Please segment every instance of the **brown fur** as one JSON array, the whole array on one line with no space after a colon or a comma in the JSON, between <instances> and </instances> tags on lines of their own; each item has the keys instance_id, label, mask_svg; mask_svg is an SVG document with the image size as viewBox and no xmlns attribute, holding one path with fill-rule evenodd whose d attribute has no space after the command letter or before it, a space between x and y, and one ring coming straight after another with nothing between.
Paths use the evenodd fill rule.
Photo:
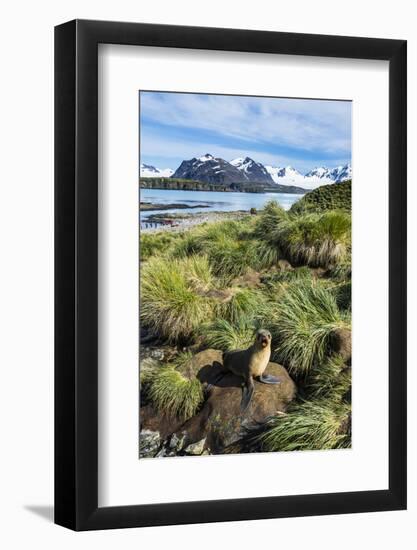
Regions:
<instances>
[{"instance_id":1,"label":"brown fur","mask_svg":"<svg viewBox=\"0 0 417 550\"><path fill-rule=\"evenodd\" d=\"M271 354L271 336L269 332L261 329L257 333L254 344L244 350L234 350L223 354L223 369L243 378L244 382L251 386L253 383L253 378L257 378L263 374L269 362Z\"/></svg>"}]
</instances>

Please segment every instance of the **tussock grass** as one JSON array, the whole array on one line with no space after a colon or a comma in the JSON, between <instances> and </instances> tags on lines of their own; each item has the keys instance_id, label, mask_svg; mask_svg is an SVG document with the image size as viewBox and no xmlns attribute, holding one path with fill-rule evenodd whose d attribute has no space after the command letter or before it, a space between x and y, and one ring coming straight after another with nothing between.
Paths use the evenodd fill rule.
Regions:
<instances>
[{"instance_id":1,"label":"tussock grass","mask_svg":"<svg viewBox=\"0 0 417 550\"><path fill-rule=\"evenodd\" d=\"M340 283L336 286L332 290L339 308L342 310L350 311L352 304L352 297L351 282L350 280L346 282Z\"/></svg>"},{"instance_id":2,"label":"tussock grass","mask_svg":"<svg viewBox=\"0 0 417 550\"><path fill-rule=\"evenodd\" d=\"M340 312L335 299L331 292L313 282L303 281L284 288L274 312L272 330L278 341L276 351L279 358L290 370L298 374L307 373L314 365L323 361L328 350L329 337L331 332L336 328L350 326L347 317Z\"/></svg>"},{"instance_id":3,"label":"tussock grass","mask_svg":"<svg viewBox=\"0 0 417 550\"><path fill-rule=\"evenodd\" d=\"M259 313L263 310L264 302L264 296L259 292L246 288L236 288L231 290L231 297L227 302L216 304L216 312L218 316L227 320L233 323L238 322L242 317L253 316Z\"/></svg>"},{"instance_id":4,"label":"tussock grass","mask_svg":"<svg viewBox=\"0 0 417 550\"><path fill-rule=\"evenodd\" d=\"M256 323L250 318L246 318L242 317L239 321L232 323L224 319L216 319L213 323L204 326L203 334L205 343L210 347L224 351L228 351L238 349L244 349L248 347L253 343L256 330Z\"/></svg>"},{"instance_id":5,"label":"tussock grass","mask_svg":"<svg viewBox=\"0 0 417 550\"><path fill-rule=\"evenodd\" d=\"M141 299L140 314L142 323L153 331L169 341L174 342L189 339L197 328L213 316L213 300L206 296L205 291L211 284L211 271L206 258L196 256L182 260L174 260L162 258L152 258L142 267L140 291Z\"/></svg>"},{"instance_id":6,"label":"tussock grass","mask_svg":"<svg viewBox=\"0 0 417 550\"><path fill-rule=\"evenodd\" d=\"M262 270L270 268L277 265L278 261L282 258L279 250L276 245L265 240L258 239L254 244L254 256L251 260L252 265L255 269Z\"/></svg>"},{"instance_id":7,"label":"tussock grass","mask_svg":"<svg viewBox=\"0 0 417 550\"><path fill-rule=\"evenodd\" d=\"M139 371L140 377L140 389L141 399L143 399L143 402L146 402L152 382L160 367L159 363L155 360L151 358L147 358L140 361L140 367Z\"/></svg>"},{"instance_id":8,"label":"tussock grass","mask_svg":"<svg viewBox=\"0 0 417 550\"><path fill-rule=\"evenodd\" d=\"M331 211L321 214L303 214L282 219L270 234L270 238L278 247L292 264L328 268L343 260L346 256L350 241L350 234L351 222L349 214L339 211Z\"/></svg>"},{"instance_id":9,"label":"tussock grass","mask_svg":"<svg viewBox=\"0 0 417 550\"><path fill-rule=\"evenodd\" d=\"M288 413L277 417L270 423L270 427L258 437L264 451L289 451L334 449L350 447L351 443L350 427L351 405L337 400L327 399L319 399L310 401L304 401L294 404Z\"/></svg>"},{"instance_id":10,"label":"tussock grass","mask_svg":"<svg viewBox=\"0 0 417 550\"><path fill-rule=\"evenodd\" d=\"M173 243L171 250L171 255L175 258L184 258L191 255L199 254L202 250L202 244L200 239L198 230L190 230L183 234L182 234L180 239Z\"/></svg>"},{"instance_id":11,"label":"tussock grass","mask_svg":"<svg viewBox=\"0 0 417 550\"><path fill-rule=\"evenodd\" d=\"M313 370L308 378L306 387L309 397L316 398L330 399L334 401L341 400L347 395L351 387L351 370L344 364L342 356L334 355L329 358Z\"/></svg>"},{"instance_id":12,"label":"tussock grass","mask_svg":"<svg viewBox=\"0 0 417 550\"><path fill-rule=\"evenodd\" d=\"M182 240L176 243L172 250L172 256L176 258L183 258L191 255L202 254L207 256L214 275L222 279L224 284L241 275L257 260L255 243L250 238L250 224L244 220L240 221L228 220L223 222L210 224L198 228L185 235Z\"/></svg>"},{"instance_id":13,"label":"tussock grass","mask_svg":"<svg viewBox=\"0 0 417 550\"><path fill-rule=\"evenodd\" d=\"M170 363L172 365L177 369L181 369L181 367L182 367L192 359L193 355L191 351L182 351L171 360Z\"/></svg>"},{"instance_id":14,"label":"tussock grass","mask_svg":"<svg viewBox=\"0 0 417 550\"><path fill-rule=\"evenodd\" d=\"M224 282L229 282L235 278L245 274L248 269L256 259L256 247L254 242L249 240L245 241L234 240L226 236L224 236L217 241L210 244L206 249L210 264L214 274L218 277L222 278Z\"/></svg>"},{"instance_id":15,"label":"tussock grass","mask_svg":"<svg viewBox=\"0 0 417 550\"><path fill-rule=\"evenodd\" d=\"M327 271L327 276L328 276L337 281L343 281L350 280L351 276L352 268L350 258L344 261L337 264Z\"/></svg>"},{"instance_id":16,"label":"tussock grass","mask_svg":"<svg viewBox=\"0 0 417 550\"><path fill-rule=\"evenodd\" d=\"M155 233L151 234L143 233L140 237L140 261L145 261L151 257L157 255L159 256L169 251L177 240L177 235L173 233L162 232L160 233Z\"/></svg>"},{"instance_id":17,"label":"tussock grass","mask_svg":"<svg viewBox=\"0 0 417 550\"><path fill-rule=\"evenodd\" d=\"M274 285L278 283L288 283L308 280L312 281L312 273L308 267L303 266L292 270L285 270L268 275L263 278L263 282L268 285Z\"/></svg>"},{"instance_id":18,"label":"tussock grass","mask_svg":"<svg viewBox=\"0 0 417 550\"><path fill-rule=\"evenodd\" d=\"M214 283L214 278L207 257L203 256L191 256L184 259L177 264L182 271L187 281L195 290L206 291L212 287Z\"/></svg>"},{"instance_id":19,"label":"tussock grass","mask_svg":"<svg viewBox=\"0 0 417 550\"><path fill-rule=\"evenodd\" d=\"M153 378L152 383L149 391L149 395L152 402L159 411L169 415L174 415L184 420L191 418L198 410L204 399L204 394L202 386L198 379L194 379L190 380L181 375L173 366L164 366Z\"/></svg>"},{"instance_id":20,"label":"tussock grass","mask_svg":"<svg viewBox=\"0 0 417 550\"><path fill-rule=\"evenodd\" d=\"M257 220L255 228L255 234L258 238L262 239L267 240L271 232L275 230L278 225L282 222L288 219L288 212L283 209L276 201L269 201L265 206L261 212Z\"/></svg>"},{"instance_id":21,"label":"tussock grass","mask_svg":"<svg viewBox=\"0 0 417 550\"><path fill-rule=\"evenodd\" d=\"M291 213L284 211L277 203L272 202L267 204L259 216L254 234L257 238L265 242L276 251L277 257L283 257L287 259L293 264L328 268L342 261L346 256L350 244L351 222L350 213L342 210L334 210L312 213L301 209Z\"/></svg>"}]
</instances>

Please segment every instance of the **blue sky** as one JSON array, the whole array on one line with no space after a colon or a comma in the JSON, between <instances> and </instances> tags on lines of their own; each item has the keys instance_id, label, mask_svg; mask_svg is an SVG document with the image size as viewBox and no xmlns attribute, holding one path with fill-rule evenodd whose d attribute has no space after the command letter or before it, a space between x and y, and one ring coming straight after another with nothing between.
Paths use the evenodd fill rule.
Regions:
<instances>
[{"instance_id":1,"label":"blue sky","mask_svg":"<svg viewBox=\"0 0 417 550\"><path fill-rule=\"evenodd\" d=\"M290 165L304 173L317 166L327 166L331 168L351 161L351 102L342 101L214 95L155 92L140 92L140 146L141 162L163 169L168 168L176 169L182 161L208 153L229 161L235 158L248 156L259 162L280 167Z\"/></svg>"}]
</instances>

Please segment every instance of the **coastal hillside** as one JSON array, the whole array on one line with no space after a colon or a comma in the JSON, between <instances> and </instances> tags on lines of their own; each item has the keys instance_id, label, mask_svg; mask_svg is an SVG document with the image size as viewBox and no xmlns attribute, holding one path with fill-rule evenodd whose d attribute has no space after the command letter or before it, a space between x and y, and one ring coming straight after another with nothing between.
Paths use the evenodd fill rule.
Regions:
<instances>
[{"instance_id":1,"label":"coastal hillside","mask_svg":"<svg viewBox=\"0 0 417 550\"><path fill-rule=\"evenodd\" d=\"M296 213L312 211L320 211L336 209L351 211L351 180L342 183L322 186L306 194L291 207L291 212Z\"/></svg>"},{"instance_id":2,"label":"coastal hillside","mask_svg":"<svg viewBox=\"0 0 417 550\"><path fill-rule=\"evenodd\" d=\"M302 194L306 193L306 189L297 186L274 184L268 184L245 182L227 182L217 183L201 181L193 179L177 178L172 176L168 178L160 177L140 177L140 187L143 189L156 189L177 190L200 191L237 192L262 193L268 192L277 193Z\"/></svg>"}]
</instances>

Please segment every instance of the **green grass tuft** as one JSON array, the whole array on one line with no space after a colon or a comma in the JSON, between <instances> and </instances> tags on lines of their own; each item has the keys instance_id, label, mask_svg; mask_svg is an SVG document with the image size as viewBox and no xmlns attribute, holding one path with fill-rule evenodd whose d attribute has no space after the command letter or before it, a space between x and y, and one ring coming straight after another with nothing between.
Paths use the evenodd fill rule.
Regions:
<instances>
[{"instance_id":1,"label":"green grass tuft","mask_svg":"<svg viewBox=\"0 0 417 550\"><path fill-rule=\"evenodd\" d=\"M266 257L270 254L289 260L294 265L308 265L314 267L330 268L345 259L350 248L351 228L351 217L349 212L338 210L324 211L319 213L300 210L296 213L288 213L276 204L272 202L267 205L260 214L253 234L261 241L268 243L269 251Z\"/></svg>"},{"instance_id":2,"label":"green grass tuft","mask_svg":"<svg viewBox=\"0 0 417 550\"><path fill-rule=\"evenodd\" d=\"M263 450L270 451L285 451L318 450L346 448L351 447L351 404L329 399L319 399L317 400L300 402L293 405L288 413L275 417L266 431L258 437Z\"/></svg>"},{"instance_id":3,"label":"green grass tuft","mask_svg":"<svg viewBox=\"0 0 417 550\"><path fill-rule=\"evenodd\" d=\"M282 258L279 250L276 245L265 240L258 240L254 242L254 255L251 261L253 268L259 270L265 270L277 265L278 261Z\"/></svg>"},{"instance_id":4,"label":"green grass tuft","mask_svg":"<svg viewBox=\"0 0 417 550\"><path fill-rule=\"evenodd\" d=\"M171 342L190 339L194 331L204 322L211 318L213 314L213 301L205 294L211 283L211 271L206 258L202 257L192 257L182 260L170 260L162 258L152 258L142 267L141 274L140 297L141 295L140 314L142 323L154 332Z\"/></svg>"},{"instance_id":5,"label":"green grass tuft","mask_svg":"<svg viewBox=\"0 0 417 550\"><path fill-rule=\"evenodd\" d=\"M330 269L328 271L326 275L331 278L337 281L345 281L351 279L351 274L352 270L351 261L350 257L337 264Z\"/></svg>"},{"instance_id":6,"label":"green grass tuft","mask_svg":"<svg viewBox=\"0 0 417 550\"><path fill-rule=\"evenodd\" d=\"M278 343L276 349L278 357L290 370L298 374L307 373L314 365L323 361L327 353L330 333L336 328L348 326L348 319L339 311L334 295L320 285L307 281L302 281L284 288L275 309L272 320L272 331Z\"/></svg>"},{"instance_id":7,"label":"green grass tuft","mask_svg":"<svg viewBox=\"0 0 417 550\"><path fill-rule=\"evenodd\" d=\"M271 232L283 221L288 219L288 213L275 201L271 201L267 203L260 213L256 222L255 230L255 234L259 239L267 240Z\"/></svg>"},{"instance_id":8,"label":"green grass tuft","mask_svg":"<svg viewBox=\"0 0 417 550\"><path fill-rule=\"evenodd\" d=\"M235 278L245 273L256 259L256 252L255 243L250 238L250 221L243 220L239 221L228 220L223 222L207 224L191 231L173 246L172 253L173 258L183 258L195 254L202 254L207 256L214 275L222 279L223 284L227 284Z\"/></svg>"},{"instance_id":9,"label":"green grass tuft","mask_svg":"<svg viewBox=\"0 0 417 550\"><path fill-rule=\"evenodd\" d=\"M256 329L256 325L252 319L242 317L239 321L232 323L224 319L216 319L213 323L204 326L202 331L205 342L207 346L224 351L228 351L238 349L244 349L248 347L253 343Z\"/></svg>"},{"instance_id":10,"label":"green grass tuft","mask_svg":"<svg viewBox=\"0 0 417 550\"><path fill-rule=\"evenodd\" d=\"M216 312L218 316L227 320L233 323L238 322L240 318L248 316L254 316L263 310L264 300L262 293L257 291L246 288L233 288L235 289L230 289L231 295L230 299L222 303L218 303L216 306Z\"/></svg>"},{"instance_id":11,"label":"green grass tuft","mask_svg":"<svg viewBox=\"0 0 417 550\"><path fill-rule=\"evenodd\" d=\"M262 278L263 283L269 286L274 285L278 283L288 283L301 281L306 280L312 280L312 275L311 270L307 267L303 266L303 267L296 268L289 270L284 270L266 275Z\"/></svg>"},{"instance_id":12,"label":"green grass tuft","mask_svg":"<svg viewBox=\"0 0 417 550\"><path fill-rule=\"evenodd\" d=\"M159 363L155 359L147 358L140 361L140 368L139 372L140 376L140 392L142 404L146 402L148 398L149 390L152 384L154 378L157 373L160 369Z\"/></svg>"},{"instance_id":13,"label":"green grass tuft","mask_svg":"<svg viewBox=\"0 0 417 550\"><path fill-rule=\"evenodd\" d=\"M348 395L351 387L351 370L344 364L343 360L339 355L332 356L312 370L308 378L306 386L306 390L310 398L319 398L335 400L342 400Z\"/></svg>"},{"instance_id":14,"label":"green grass tuft","mask_svg":"<svg viewBox=\"0 0 417 550\"><path fill-rule=\"evenodd\" d=\"M293 264L328 268L342 261L346 256L350 241L350 232L351 222L349 214L338 211L331 211L320 214L305 214L289 218L278 225L271 233L271 238L283 252L287 259Z\"/></svg>"},{"instance_id":15,"label":"green grass tuft","mask_svg":"<svg viewBox=\"0 0 417 550\"><path fill-rule=\"evenodd\" d=\"M157 233L142 233L140 237L140 261L146 261L151 257L157 255L159 256L169 251L177 240L177 234L165 232L161 232Z\"/></svg>"},{"instance_id":16,"label":"green grass tuft","mask_svg":"<svg viewBox=\"0 0 417 550\"><path fill-rule=\"evenodd\" d=\"M181 375L173 366L164 366L154 377L149 391L149 395L152 402L159 411L168 415L174 415L184 420L187 420L196 414L204 399L204 394L202 384L196 379L190 380Z\"/></svg>"}]
</instances>

